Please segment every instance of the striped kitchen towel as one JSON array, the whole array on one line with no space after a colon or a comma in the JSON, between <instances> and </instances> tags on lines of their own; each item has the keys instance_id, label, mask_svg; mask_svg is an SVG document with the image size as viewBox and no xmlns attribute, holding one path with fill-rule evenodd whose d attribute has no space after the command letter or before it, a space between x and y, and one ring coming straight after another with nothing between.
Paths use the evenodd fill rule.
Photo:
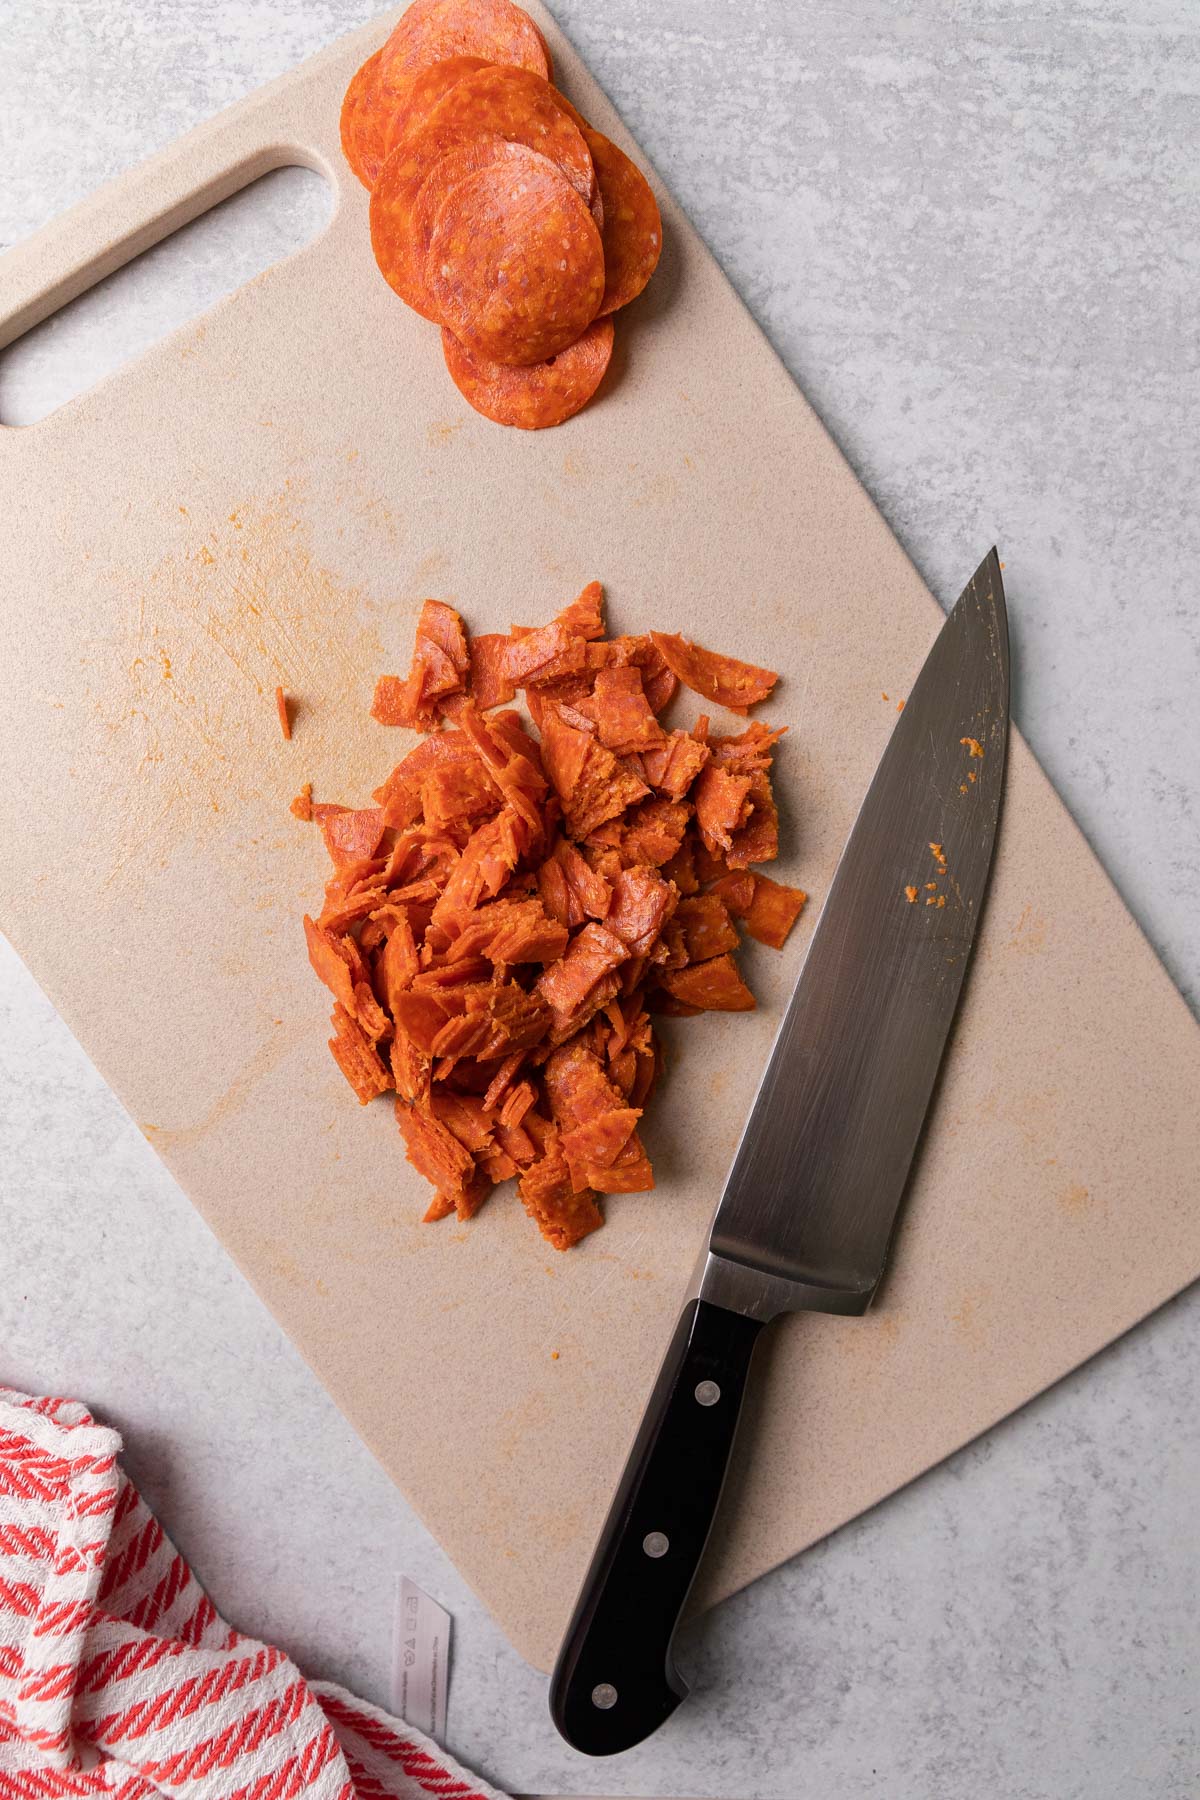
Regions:
<instances>
[{"instance_id":1,"label":"striped kitchen towel","mask_svg":"<svg viewBox=\"0 0 1200 1800\"><path fill-rule=\"evenodd\" d=\"M117 1463L121 1440L71 1400L33 1399L0 1387L0 1800L150 1800L155 1794L197 1800L502 1800L495 1789L469 1774L424 1736L331 1683L307 1682L283 1653L239 1634L224 1622Z\"/></svg>"}]
</instances>

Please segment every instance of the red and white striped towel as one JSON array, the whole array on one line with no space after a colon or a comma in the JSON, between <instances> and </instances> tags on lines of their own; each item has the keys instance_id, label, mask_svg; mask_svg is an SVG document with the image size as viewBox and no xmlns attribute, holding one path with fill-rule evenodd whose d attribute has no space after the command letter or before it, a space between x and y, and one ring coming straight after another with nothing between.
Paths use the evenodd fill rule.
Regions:
<instances>
[{"instance_id":1,"label":"red and white striped towel","mask_svg":"<svg viewBox=\"0 0 1200 1800\"><path fill-rule=\"evenodd\" d=\"M117 1463L121 1440L73 1401L29 1398L0 1387L0 1800L150 1800L155 1794L197 1800L505 1800L420 1734L331 1683L306 1682L284 1653L240 1635L224 1622Z\"/></svg>"}]
</instances>

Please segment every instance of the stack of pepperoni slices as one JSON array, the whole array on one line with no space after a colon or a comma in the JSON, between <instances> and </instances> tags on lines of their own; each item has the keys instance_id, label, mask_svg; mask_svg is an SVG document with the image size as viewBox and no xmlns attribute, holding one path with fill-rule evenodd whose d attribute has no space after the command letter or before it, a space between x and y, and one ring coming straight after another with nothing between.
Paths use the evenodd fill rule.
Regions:
<instances>
[{"instance_id":1,"label":"stack of pepperoni slices","mask_svg":"<svg viewBox=\"0 0 1200 1800\"><path fill-rule=\"evenodd\" d=\"M584 407L601 383L612 352L614 312L640 294L657 265L661 244L660 212L644 175L618 147L590 126L551 82L550 54L536 25L512 0L414 0L383 47L356 72L345 95L341 120L342 146L352 170L371 192L371 238L383 277L408 305L441 327L444 358L457 387L476 410L498 423L534 430L560 423Z\"/></svg>"}]
</instances>

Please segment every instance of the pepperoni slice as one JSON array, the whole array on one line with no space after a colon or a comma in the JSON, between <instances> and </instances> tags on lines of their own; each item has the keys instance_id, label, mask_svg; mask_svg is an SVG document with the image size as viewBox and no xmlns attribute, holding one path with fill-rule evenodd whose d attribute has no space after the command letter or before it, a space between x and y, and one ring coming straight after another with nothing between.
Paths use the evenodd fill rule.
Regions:
<instances>
[{"instance_id":1,"label":"pepperoni slice","mask_svg":"<svg viewBox=\"0 0 1200 1800\"><path fill-rule=\"evenodd\" d=\"M487 67L457 81L427 115L430 127L452 124L471 130L489 132L527 145L545 155L561 169L586 202L590 202L596 185L591 155L583 135L554 88L546 80L522 67Z\"/></svg>"},{"instance_id":2,"label":"pepperoni slice","mask_svg":"<svg viewBox=\"0 0 1200 1800\"><path fill-rule=\"evenodd\" d=\"M403 71L461 55L478 56L490 62L528 69L545 78L549 73L549 59L536 25L512 0L415 0L400 20L383 49L382 76L389 85Z\"/></svg>"},{"instance_id":3,"label":"pepperoni slice","mask_svg":"<svg viewBox=\"0 0 1200 1800\"><path fill-rule=\"evenodd\" d=\"M653 193L642 172L613 142L585 124L582 132L590 152L604 209L602 227L606 280L600 314L607 314L629 303L642 291L656 268L661 250L662 232L659 209Z\"/></svg>"},{"instance_id":4,"label":"pepperoni slice","mask_svg":"<svg viewBox=\"0 0 1200 1800\"><path fill-rule=\"evenodd\" d=\"M554 72L551 52L545 36L535 22L531 21L533 28L541 48L546 64L546 79L553 81Z\"/></svg>"},{"instance_id":5,"label":"pepperoni slice","mask_svg":"<svg viewBox=\"0 0 1200 1800\"><path fill-rule=\"evenodd\" d=\"M422 120L413 119L409 129L393 139L393 146L374 183L371 211L371 237L375 259L386 280L406 303L434 322L442 323L426 286L424 265L433 218L424 210L420 227L414 221L420 191L444 156L468 145L479 145L471 167L480 168L497 158L490 152L496 139L522 144L555 160L576 183L593 180L588 146L564 108L565 104L546 83L530 77L532 87L503 80L522 73L508 68L488 71L502 80L476 85L473 75L463 75ZM599 189L595 186L590 208L598 232L603 229L604 215ZM472 83L465 98L458 97L457 88ZM487 116L494 120L491 127L479 122Z\"/></svg>"},{"instance_id":6,"label":"pepperoni slice","mask_svg":"<svg viewBox=\"0 0 1200 1800\"><path fill-rule=\"evenodd\" d=\"M454 187L477 170L526 150L492 134L465 132L455 125L421 133L410 145L400 144L386 161L373 193L370 213L372 245L378 267L394 291L422 316L440 325L441 319L427 288L424 269L434 221L442 202Z\"/></svg>"},{"instance_id":7,"label":"pepperoni slice","mask_svg":"<svg viewBox=\"0 0 1200 1800\"><path fill-rule=\"evenodd\" d=\"M410 136L420 129L431 110L459 80L490 65L477 56L454 56L426 66L400 72L391 83L379 81L379 100L382 117L382 139L384 156L388 155L402 137Z\"/></svg>"},{"instance_id":8,"label":"pepperoni slice","mask_svg":"<svg viewBox=\"0 0 1200 1800\"><path fill-rule=\"evenodd\" d=\"M507 365L542 363L575 342L595 316L604 291L604 263L600 237L585 203L553 164L530 150L515 151L502 162L492 163L465 179L445 198L434 222L425 267L426 285L444 323L473 353Z\"/></svg>"},{"instance_id":9,"label":"pepperoni slice","mask_svg":"<svg viewBox=\"0 0 1200 1800\"><path fill-rule=\"evenodd\" d=\"M559 104L566 112L578 129L583 133L590 128L587 121L565 94L555 88L555 96Z\"/></svg>"},{"instance_id":10,"label":"pepperoni slice","mask_svg":"<svg viewBox=\"0 0 1200 1800\"><path fill-rule=\"evenodd\" d=\"M354 175L369 191L373 188L384 159L383 131L384 115L381 109L378 80L382 51L376 51L355 73L346 90L340 116L340 134L343 153Z\"/></svg>"},{"instance_id":11,"label":"pepperoni slice","mask_svg":"<svg viewBox=\"0 0 1200 1800\"><path fill-rule=\"evenodd\" d=\"M504 161L510 151L522 152L525 147L490 133L470 134L459 146L435 162L419 188L411 207L407 235L400 252L403 268L396 270L409 287L409 304L436 323L442 322L426 286L424 268L434 221L443 200L468 175L492 163ZM603 203L598 188L589 208L597 230L602 233L604 225Z\"/></svg>"},{"instance_id":12,"label":"pepperoni slice","mask_svg":"<svg viewBox=\"0 0 1200 1800\"><path fill-rule=\"evenodd\" d=\"M475 410L498 424L533 430L556 426L580 411L594 395L607 369L613 346L613 324L610 316L595 321L581 337L551 360L528 367L511 367L473 356L447 329L441 333L446 364L455 385Z\"/></svg>"}]
</instances>

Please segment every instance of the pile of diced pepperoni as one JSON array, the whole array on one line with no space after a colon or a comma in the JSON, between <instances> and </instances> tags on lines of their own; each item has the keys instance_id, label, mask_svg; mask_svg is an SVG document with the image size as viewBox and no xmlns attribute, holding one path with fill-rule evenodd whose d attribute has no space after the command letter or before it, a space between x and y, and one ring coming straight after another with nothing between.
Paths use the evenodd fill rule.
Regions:
<instances>
[{"instance_id":1,"label":"pile of diced pepperoni","mask_svg":"<svg viewBox=\"0 0 1200 1800\"><path fill-rule=\"evenodd\" d=\"M536 24L510 0L414 0L387 41L354 75L343 102L340 136L349 165L371 193L371 236L376 262L390 286L416 311L442 327L442 350L451 377L475 410L500 423L535 430L561 423L592 399L608 368L613 342L613 313L641 293L660 258L661 224L657 202L642 172L613 142L592 128L551 82L550 54Z\"/></svg>"},{"instance_id":2,"label":"pile of diced pepperoni","mask_svg":"<svg viewBox=\"0 0 1200 1800\"><path fill-rule=\"evenodd\" d=\"M408 1159L435 1190L426 1218L472 1217L497 1184L516 1178L524 1206L551 1244L565 1250L603 1223L600 1197L651 1189L654 1174L638 1127L663 1067L652 1016L746 1011L756 1004L735 961L740 931L781 948L807 897L753 868L778 856L779 831L770 773L781 730L753 720L735 733L717 733L703 714L688 730L662 720L680 684L741 715L770 694L776 674L663 633L606 637L601 585L593 582L548 625L469 637L457 610L438 600L423 603L409 673L379 679L372 712L378 721L428 734L396 766L366 808L315 806L334 866L319 919L304 920L312 966L334 994L332 1053L362 1103L392 1090ZM522 692L532 726L510 703Z\"/></svg>"}]
</instances>

